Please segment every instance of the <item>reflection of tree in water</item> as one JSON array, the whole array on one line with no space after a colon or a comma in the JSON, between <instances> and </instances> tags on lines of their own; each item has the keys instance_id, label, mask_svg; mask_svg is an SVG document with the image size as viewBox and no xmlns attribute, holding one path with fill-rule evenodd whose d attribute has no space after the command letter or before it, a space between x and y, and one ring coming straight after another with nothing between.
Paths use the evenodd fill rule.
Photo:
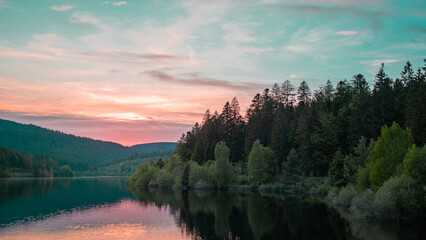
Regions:
<instances>
[{"instance_id":1,"label":"reflection of tree in water","mask_svg":"<svg viewBox=\"0 0 426 240\"><path fill-rule=\"evenodd\" d=\"M195 239L346 239L351 236L346 234L346 223L336 214L329 215L325 205L313 202L311 203L301 198L272 195L262 196L257 193L211 192L175 192L158 189L137 189L131 188L132 192L137 195L140 202L144 204L154 204L160 207L166 205L170 206L172 213L176 217L177 225L181 228L182 232L190 235Z\"/></svg>"},{"instance_id":2,"label":"reflection of tree in water","mask_svg":"<svg viewBox=\"0 0 426 240\"><path fill-rule=\"evenodd\" d=\"M43 195L61 186L54 185L52 178L25 179L17 179L13 178L9 179L0 179L0 203L15 199L24 198L28 196L35 195ZM68 179L63 181L61 188L64 184L68 184L72 180Z\"/></svg>"},{"instance_id":3,"label":"reflection of tree in water","mask_svg":"<svg viewBox=\"0 0 426 240\"><path fill-rule=\"evenodd\" d=\"M271 200L268 198L263 198L256 194L250 198L248 202L247 213L250 225L255 239L261 239L261 237L267 234L270 234L274 228L276 221L277 208L275 201Z\"/></svg>"}]
</instances>

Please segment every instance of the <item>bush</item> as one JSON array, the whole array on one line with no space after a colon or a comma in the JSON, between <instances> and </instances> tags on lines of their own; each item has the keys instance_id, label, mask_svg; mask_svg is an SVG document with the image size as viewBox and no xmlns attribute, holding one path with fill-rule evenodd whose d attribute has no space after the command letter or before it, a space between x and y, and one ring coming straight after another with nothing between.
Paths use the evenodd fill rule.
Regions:
<instances>
[{"instance_id":1,"label":"bush","mask_svg":"<svg viewBox=\"0 0 426 240\"><path fill-rule=\"evenodd\" d=\"M403 161L404 169L404 173L408 175L414 179L419 181L423 186L426 185L426 145L421 148L419 148L414 145L409 150L405 156Z\"/></svg>"},{"instance_id":2,"label":"bush","mask_svg":"<svg viewBox=\"0 0 426 240\"><path fill-rule=\"evenodd\" d=\"M267 183L272 181L276 174L277 167L276 158L274 153L269 147L265 147L261 144L259 140L256 140L253 144L252 150L249 155L247 169L250 180L253 185L257 186L263 183Z\"/></svg>"},{"instance_id":3,"label":"bush","mask_svg":"<svg viewBox=\"0 0 426 240\"><path fill-rule=\"evenodd\" d=\"M159 186L165 186L170 187L174 185L174 179L172 175L168 172L164 171L160 171L157 175L156 181Z\"/></svg>"},{"instance_id":4,"label":"bush","mask_svg":"<svg viewBox=\"0 0 426 240\"><path fill-rule=\"evenodd\" d=\"M373 205L375 197L375 196L374 192L369 189L368 189L361 194L357 196L352 199L351 204L350 211L355 218L359 218L364 219L364 218L373 217Z\"/></svg>"},{"instance_id":5,"label":"bush","mask_svg":"<svg viewBox=\"0 0 426 240\"><path fill-rule=\"evenodd\" d=\"M422 214L425 207L424 191L421 185L412 178L404 174L397 177L393 177L388 180L383 185L379 190L376 196L378 204L380 204L381 198L386 198L387 193L395 198L395 202L394 202L396 210L400 214L405 217L414 217L418 216ZM388 203L382 203L384 209ZM382 207L381 204L376 207ZM377 210L380 211L380 208ZM391 201L391 199L388 200Z\"/></svg>"},{"instance_id":6,"label":"bush","mask_svg":"<svg viewBox=\"0 0 426 240\"><path fill-rule=\"evenodd\" d=\"M205 166L199 166L196 162L190 161L190 170L188 178L188 185L191 187L195 187L195 186L198 182L198 181L202 180L208 183L212 179L211 174L212 176L211 170Z\"/></svg>"},{"instance_id":7,"label":"bush","mask_svg":"<svg viewBox=\"0 0 426 240\"><path fill-rule=\"evenodd\" d=\"M158 167L149 163L144 163L139 165L138 170L129 178L128 182L129 184L142 185L146 186L151 182L156 180L157 174L160 170Z\"/></svg>"},{"instance_id":8,"label":"bush","mask_svg":"<svg viewBox=\"0 0 426 240\"><path fill-rule=\"evenodd\" d=\"M402 163L405 156L408 150L413 144L413 139L409 129L403 130L395 121L389 129L387 126L382 127L381 131L381 135L378 139L371 153L370 172L369 179L371 184L374 189L380 188L386 180L393 176L395 176L398 168Z\"/></svg>"},{"instance_id":9,"label":"bush","mask_svg":"<svg viewBox=\"0 0 426 240\"><path fill-rule=\"evenodd\" d=\"M229 149L224 142L220 142L216 144L216 145L214 153L215 155L215 161L213 175L219 189L228 186L228 185L233 179L234 175L234 171L232 167L229 163L229 157L230 151Z\"/></svg>"},{"instance_id":10,"label":"bush","mask_svg":"<svg viewBox=\"0 0 426 240\"><path fill-rule=\"evenodd\" d=\"M351 206L351 202L354 197L358 195L358 193L354 186L353 185L349 185L345 187L341 189L341 190L337 196L338 197L334 199L333 204L338 205L347 206Z\"/></svg>"},{"instance_id":11,"label":"bush","mask_svg":"<svg viewBox=\"0 0 426 240\"><path fill-rule=\"evenodd\" d=\"M387 188L383 185L376 194L375 197L373 204L373 208L374 214L377 218L386 219L398 219L399 217L399 213L396 202L397 202L396 196L393 194L392 190Z\"/></svg>"},{"instance_id":12,"label":"bush","mask_svg":"<svg viewBox=\"0 0 426 240\"><path fill-rule=\"evenodd\" d=\"M357 184L357 188L361 190L365 190L369 188L370 187L369 174L370 170L369 166L364 166L366 167L360 167L357 172L357 178L356 182Z\"/></svg>"},{"instance_id":13,"label":"bush","mask_svg":"<svg viewBox=\"0 0 426 240\"><path fill-rule=\"evenodd\" d=\"M319 193L324 194L322 193L326 193L332 189L332 186L331 186L329 181L327 180L326 180L321 184L319 185L317 189Z\"/></svg>"},{"instance_id":14,"label":"bush","mask_svg":"<svg viewBox=\"0 0 426 240\"><path fill-rule=\"evenodd\" d=\"M385 182L375 195L371 190L368 190L359 196L355 197L352 201L352 205L350 209L354 217L361 218L372 217L384 219L397 219L400 217L421 217L425 208L424 190L418 183L417 181L406 175L402 175L400 176L391 178Z\"/></svg>"},{"instance_id":15,"label":"bush","mask_svg":"<svg viewBox=\"0 0 426 240\"><path fill-rule=\"evenodd\" d=\"M182 189L182 178L180 176L176 176L178 177L175 177L174 181L174 185L172 187L173 190L176 191Z\"/></svg>"}]
</instances>

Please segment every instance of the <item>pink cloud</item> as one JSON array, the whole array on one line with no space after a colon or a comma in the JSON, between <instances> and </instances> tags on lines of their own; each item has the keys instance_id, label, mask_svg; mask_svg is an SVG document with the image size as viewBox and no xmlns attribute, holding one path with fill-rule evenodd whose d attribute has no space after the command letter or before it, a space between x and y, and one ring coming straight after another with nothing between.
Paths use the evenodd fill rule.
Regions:
<instances>
[{"instance_id":1,"label":"pink cloud","mask_svg":"<svg viewBox=\"0 0 426 240\"><path fill-rule=\"evenodd\" d=\"M125 1L121 1L119 2L113 3L114 6L119 6L125 5L129 4Z\"/></svg>"},{"instance_id":2,"label":"pink cloud","mask_svg":"<svg viewBox=\"0 0 426 240\"><path fill-rule=\"evenodd\" d=\"M61 12L69 10L75 7L72 5L63 5L61 6L52 6L51 9L56 11L60 11Z\"/></svg>"},{"instance_id":3,"label":"pink cloud","mask_svg":"<svg viewBox=\"0 0 426 240\"><path fill-rule=\"evenodd\" d=\"M59 60L58 58L45 54L36 53L20 51L15 50L6 48L0 47L0 58L19 58L17 59L24 58L29 58L45 60Z\"/></svg>"}]
</instances>

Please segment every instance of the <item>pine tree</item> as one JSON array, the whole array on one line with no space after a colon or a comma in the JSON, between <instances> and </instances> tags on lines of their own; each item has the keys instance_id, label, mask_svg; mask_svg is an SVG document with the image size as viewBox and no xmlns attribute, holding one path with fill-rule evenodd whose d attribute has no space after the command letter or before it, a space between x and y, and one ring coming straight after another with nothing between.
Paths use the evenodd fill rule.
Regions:
<instances>
[{"instance_id":1,"label":"pine tree","mask_svg":"<svg viewBox=\"0 0 426 240\"><path fill-rule=\"evenodd\" d=\"M294 91L295 90L293 86L289 80L285 80L281 87L282 96L283 98L283 102L286 107L291 106L293 105L294 99L295 94Z\"/></svg>"},{"instance_id":2,"label":"pine tree","mask_svg":"<svg viewBox=\"0 0 426 240\"><path fill-rule=\"evenodd\" d=\"M286 160L282 164L282 170L283 176L281 180L284 184L291 185L293 185L299 181L300 177L302 174L302 164L295 149L291 149L291 150L288 155Z\"/></svg>"},{"instance_id":3,"label":"pine tree","mask_svg":"<svg viewBox=\"0 0 426 240\"><path fill-rule=\"evenodd\" d=\"M298 95L299 104L305 104L309 103L311 95L311 92L309 87L306 81L302 81L297 91Z\"/></svg>"},{"instance_id":4,"label":"pine tree","mask_svg":"<svg viewBox=\"0 0 426 240\"><path fill-rule=\"evenodd\" d=\"M190 170L190 166L189 162L186 162L183 173L182 178L182 186L183 188L187 188L188 187L189 179Z\"/></svg>"},{"instance_id":5,"label":"pine tree","mask_svg":"<svg viewBox=\"0 0 426 240\"><path fill-rule=\"evenodd\" d=\"M344 156L341 151L337 151L334 155L332 162L330 164L329 172L328 174L330 182L333 186L341 187L345 185L346 185L345 179L344 176Z\"/></svg>"}]
</instances>

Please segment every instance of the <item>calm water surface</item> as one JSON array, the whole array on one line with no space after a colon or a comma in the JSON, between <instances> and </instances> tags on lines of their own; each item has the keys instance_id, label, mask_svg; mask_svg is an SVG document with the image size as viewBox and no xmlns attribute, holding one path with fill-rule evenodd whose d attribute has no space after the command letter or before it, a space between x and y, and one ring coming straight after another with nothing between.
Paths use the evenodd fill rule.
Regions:
<instances>
[{"instance_id":1,"label":"calm water surface","mask_svg":"<svg viewBox=\"0 0 426 240\"><path fill-rule=\"evenodd\" d=\"M369 224L352 225L341 218L337 212L314 200L298 197L263 195L252 193L198 192L177 193L172 191L135 188L126 188L126 178L116 177L99 177L93 178L58 179L0 179L0 239L170 239L356 239L352 232L358 237L369 239L404 239L408 236L392 226L388 228Z\"/></svg>"}]
</instances>

